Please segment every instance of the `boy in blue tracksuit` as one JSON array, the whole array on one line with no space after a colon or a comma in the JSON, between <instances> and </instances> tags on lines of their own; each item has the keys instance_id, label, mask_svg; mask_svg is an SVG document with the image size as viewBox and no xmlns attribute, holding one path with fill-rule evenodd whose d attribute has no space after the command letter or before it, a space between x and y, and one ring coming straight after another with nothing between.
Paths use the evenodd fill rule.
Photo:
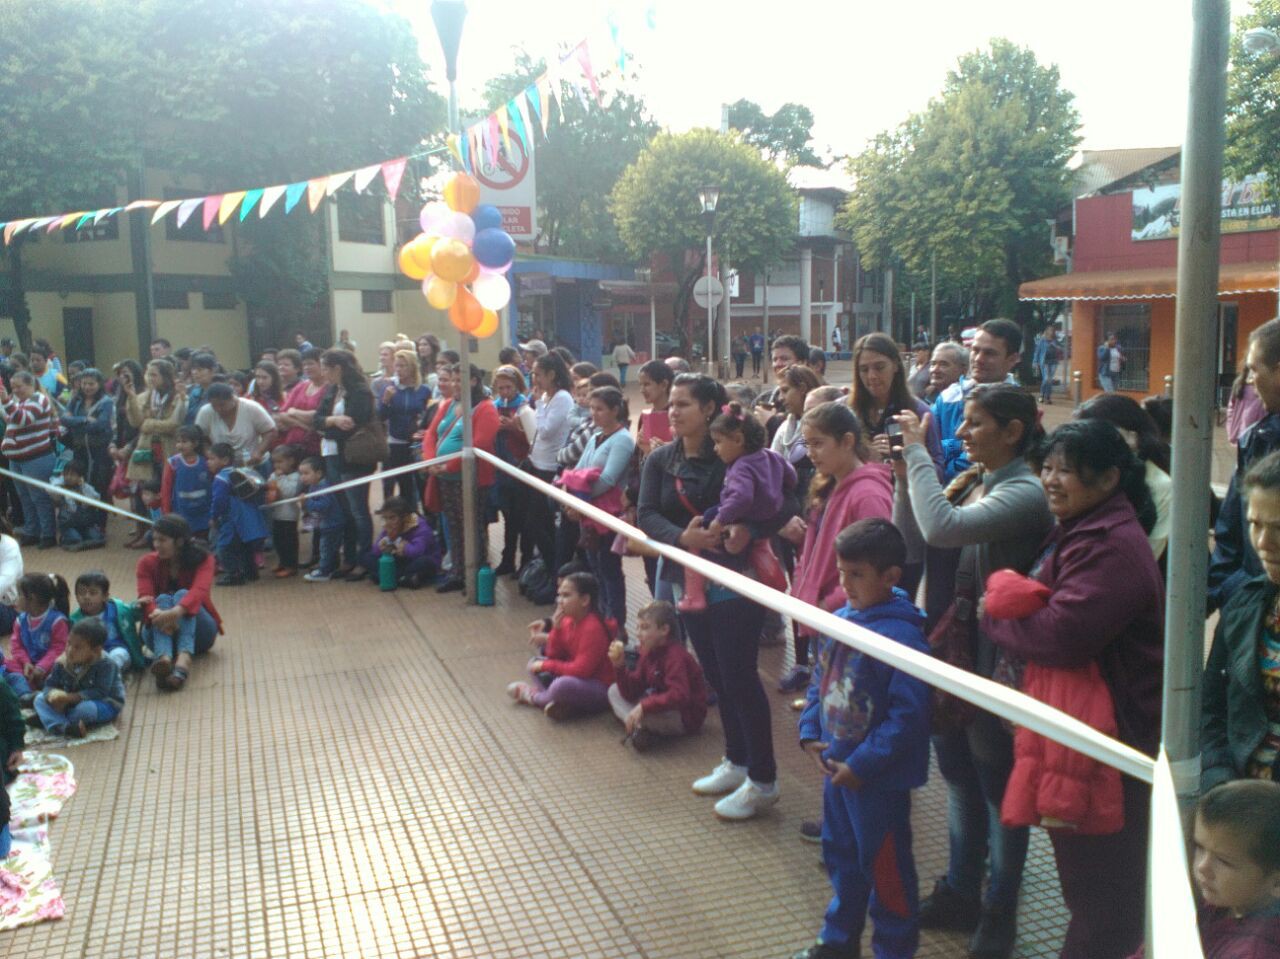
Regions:
<instances>
[{"instance_id":1,"label":"boy in blue tracksuit","mask_svg":"<svg viewBox=\"0 0 1280 959\"><path fill-rule=\"evenodd\" d=\"M268 535L268 529L260 506L262 499L261 495L242 500L233 489L233 476L235 461L235 451L228 443L215 443L208 451L206 461L213 478L211 488L210 525L216 527L214 542L218 561L225 573L215 581L220 586L236 586L258 578L254 555Z\"/></svg>"},{"instance_id":2,"label":"boy in blue tracksuit","mask_svg":"<svg viewBox=\"0 0 1280 959\"><path fill-rule=\"evenodd\" d=\"M918 882L911 846L910 791L926 782L930 739L930 689L925 683L833 639L823 637L799 725L800 743L825 773L822 848L834 891L818 941L794 959L857 959L868 911L873 924L872 947L876 959L905 959L914 955L918 944ZM924 615L897 586L907 554L901 533L887 519L869 518L850 525L836 539L837 564L848 604L835 615L925 653Z\"/></svg>"},{"instance_id":3,"label":"boy in blue tracksuit","mask_svg":"<svg viewBox=\"0 0 1280 959\"><path fill-rule=\"evenodd\" d=\"M302 578L308 582L326 582L331 580L337 569L344 525L344 517L338 494L321 492L329 486L325 479L325 463L319 456L309 456L299 466L299 476L302 487L308 497L303 502L304 525L309 524L318 545L319 565Z\"/></svg>"}]
</instances>

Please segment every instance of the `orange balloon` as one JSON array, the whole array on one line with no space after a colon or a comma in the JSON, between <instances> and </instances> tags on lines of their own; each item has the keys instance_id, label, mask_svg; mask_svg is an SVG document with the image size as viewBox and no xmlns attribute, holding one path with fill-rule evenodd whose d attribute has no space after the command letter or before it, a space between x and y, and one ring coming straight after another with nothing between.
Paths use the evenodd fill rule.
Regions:
<instances>
[{"instance_id":1,"label":"orange balloon","mask_svg":"<svg viewBox=\"0 0 1280 959\"><path fill-rule=\"evenodd\" d=\"M443 190L444 199L449 208L455 211L470 214L480 202L480 190L478 182L468 174L462 173L455 173L447 182Z\"/></svg>"},{"instance_id":2,"label":"orange balloon","mask_svg":"<svg viewBox=\"0 0 1280 959\"><path fill-rule=\"evenodd\" d=\"M494 311L485 309L483 313L483 318L480 324L471 334L479 339L484 339L492 335L497 331L499 322L498 314Z\"/></svg>"},{"instance_id":3,"label":"orange balloon","mask_svg":"<svg viewBox=\"0 0 1280 959\"><path fill-rule=\"evenodd\" d=\"M472 294L464 288L458 288L456 298L450 310L450 318L453 325L462 332L471 334L480 326L484 318L484 310Z\"/></svg>"},{"instance_id":4,"label":"orange balloon","mask_svg":"<svg viewBox=\"0 0 1280 959\"><path fill-rule=\"evenodd\" d=\"M481 266L478 261L475 261L473 256L473 264L467 275L457 282L470 285L479 277Z\"/></svg>"},{"instance_id":5,"label":"orange balloon","mask_svg":"<svg viewBox=\"0 0 1280 959\"><path fill-rule=\"evenodd\" d=\"M431 269L434 274L444 280L451 282L461 281L467 274L475 261L470 249L460 240L442 238L435 243L431 255Z\"/></svg>"},{"instance_id":6,"label":"orange balloon","mask_svg":"<svg viewBox=\"0 0 1280 959\"><path fill-rule=\"evenodd\" d=\"M418 262L417 257L419 240L414 239L402 247L398 255L398 261L401 272L410 278L416 280L423 280L429 274L429 268L425 268Z\"/></svg>"}]
</instances>

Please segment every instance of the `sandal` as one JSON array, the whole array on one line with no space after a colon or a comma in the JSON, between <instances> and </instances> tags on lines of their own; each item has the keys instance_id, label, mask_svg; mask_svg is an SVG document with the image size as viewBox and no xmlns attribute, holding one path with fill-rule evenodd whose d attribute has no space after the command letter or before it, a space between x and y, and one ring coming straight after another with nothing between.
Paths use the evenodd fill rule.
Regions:
<instances>
[{"instance_id":1,"label":"sandal","mask_svg":"<svg viewBox=\"0 0 1280 959\"><path fill-rule=\"evenodd\" d=\"M166 688L170 691L177 691L182 689L189 675L187 670L181 667L175 667L166 682Z\"/></svg>"},{"instance_id":2,"label":"sandal","mask_svg":"<svg viewBox=\"0 0 1280 959\"><path fill-rule=\"evenodd\" d=\"M151 674L159 681L166 679L173 670L173 661L165 656L157 659L152 663L150 670Z\"/></svg>"}]
</instances>

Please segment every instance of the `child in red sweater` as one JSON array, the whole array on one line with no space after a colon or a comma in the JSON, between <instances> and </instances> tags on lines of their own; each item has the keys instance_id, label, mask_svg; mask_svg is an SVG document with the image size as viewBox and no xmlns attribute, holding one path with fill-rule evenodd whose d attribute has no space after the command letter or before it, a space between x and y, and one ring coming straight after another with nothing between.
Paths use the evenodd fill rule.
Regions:
<instances>
[{"instance_id":1,"label":"child in red sweater","mask_svg":"<svg viewBox=\"0 0 1280 959\"><path fill-rule=\"evenodd\" d=\"M616 671L616 683L608 688L609 703L618 719L624 723L629 740L637 751L643 751L652 745L656 737L672 737L696 733L701 729L707 712L705 680L700 665L680 643L671 641L679 634L677 611L669 602L655 601L642 608L638 613L637 638L640 648L640 659L633 669L625 669L625 648L622 642L614 641L609 648L609 657Z\"/></svg>"},{"instance_id":2,"label":"child in red sweater","mask_svg":"<svg viewBox=\"0 0 1280 959\"><path fill-rule=\"evenodd\" d=\"M518 703L536 706L553 719L600 712L609 707L608 689L614 678L614 671L608 655L612 630L598 610L599 583L591 573L573 573L559 580L554 627L544 633L538 625L532 626L530 642L541 652L529 661L528 668L536 683L514 682L507 687L508 694Z\"/></svg>"}]
</instances>

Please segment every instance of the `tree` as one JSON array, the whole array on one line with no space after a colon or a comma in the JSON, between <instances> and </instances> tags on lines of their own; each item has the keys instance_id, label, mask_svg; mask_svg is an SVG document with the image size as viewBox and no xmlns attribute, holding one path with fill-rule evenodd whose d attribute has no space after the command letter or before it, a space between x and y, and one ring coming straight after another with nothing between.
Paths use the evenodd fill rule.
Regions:
<instances>
[{"instance_id":1,"label":"tree","mask_svg":"<svg viewBox=\"0 0 1280 959\"><path fill-rule=\"evenodd\" d=\"M1070 172L1066 166L1079 140L1079 122L1071 94L1061 88L1057 68L1041 66L1030 51L998 38L988 50L966 54L947 76L942 95L920 113L909 116L896 130L882 134L848 165L856 186L839 218L871 266L899 261L908 275L927 279L935 256L940 287L960 312L979 319L1000 313L1025 318L1031 309L1017 302L1018 285L1052 270L1044 223L1070 200Z\"/></svg>"},{"instance_id":2,"label":"tree","mask_svg":"<svg viewBox=\"0 0 1280 959\"><path fill-rule=\"evenodd\" d=\"M573 96L563 99L564 120L560 119L559 110L552 109L546 139L537 144L537 194L542 248L548 253L602 260L625 259L626 249L618 235L614 221L600 198L609 195L622 172L631 164L658 131L642 99L622 91L605 92L604 103L585 106ZM527 53L518 52L515 70L486 83L485 94L488 110L496 109L521 92L546 69L543 61L533 61Z\"/></svg>"},{"instance_id":3,"label":"tree","mask_svg":"<svg viewBox=\"0 0 1280 959\"><path fill-rule=\"evenodd\" d=\"M1250 12L1240 17L1230 43L1231 69L1228 76L1225 165L1229 174L1238 178L1262 172L1267 175L1267 194L1273 199L1277 197L1276 184L1280 183L1280 155L1275 148L1280 139L1280 60L1274 53L1251 57L1243 49L1242 37L1246 30L1260 26L1280 33L1280 0L1255 0Z\"/></svg>"},{"instance_id":4,"label":"tree","mask_svg":"<svg viewBox=\"0 0 1280 959\"><path fill-rule=\"evenodd\" d=\"M714 224L721 243L731 245L733 265L757 271L779 260L789 248L797 231L796 201L783 173L735 134L723 135L704 128L681 134L660 133L621 176L609 202L621 239L634 257L646 260L655 253L665 255L679 283L673 314L686 348L692 339L687 316L693 284L705 271L705 228L699 213L698 189L711 182L722 186Z\"/></svg>"},{"instance_id":5,"label":"tree","mask_svg":"<svg viewBox=\"0 0 1280 959\"><path fill-rule=\"evenodd\" d=\"M822 162L810 146L814 119L811 109L803 105L787 102L771 115L766 114L759 105L747 99L740 99L728 107L728 126L741 132L744 141L760 150L768 159L788 165L823 166Z\"/></svg>"}]
</instances>

